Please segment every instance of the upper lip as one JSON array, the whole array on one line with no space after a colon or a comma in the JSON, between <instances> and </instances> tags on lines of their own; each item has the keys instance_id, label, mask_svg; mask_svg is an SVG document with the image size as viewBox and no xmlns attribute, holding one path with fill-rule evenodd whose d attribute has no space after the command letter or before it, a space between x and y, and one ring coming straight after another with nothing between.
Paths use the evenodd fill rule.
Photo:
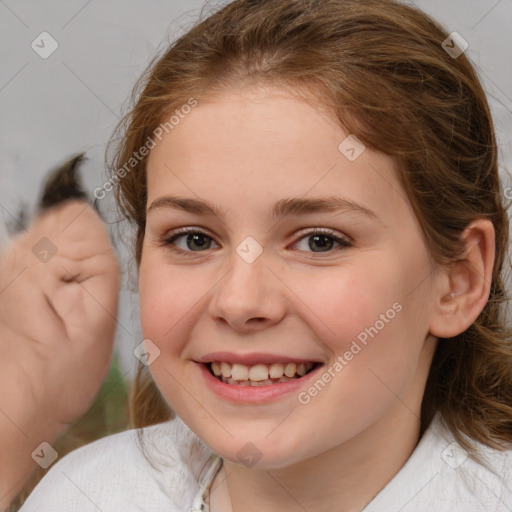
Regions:
<instances>
[{"instance_id":1,"label":"upper lip","mask_svg":"<svg viewBox=\"0 0 512 512\"><path fill-rule=\"evenodd\" d=\"M311 362L318 363L320 362L313 359L309 359L287 356L278 354L260 353L239 354L223 351L219 352L214 352L206 354L194 360L199 363L210 363L214 361L225 362L233 364L237 363L249 366L259 364L286 363L306 363Z\"/></svg>"}]
</instances>

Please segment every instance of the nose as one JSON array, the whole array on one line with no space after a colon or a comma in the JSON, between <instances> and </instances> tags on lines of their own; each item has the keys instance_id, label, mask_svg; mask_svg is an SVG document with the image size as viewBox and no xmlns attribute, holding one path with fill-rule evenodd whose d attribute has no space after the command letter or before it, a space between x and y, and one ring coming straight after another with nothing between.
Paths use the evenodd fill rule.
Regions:
<instances>
[{"instance_id":1,"label":"nose","mask_svg":"<svg viewBox=\"0 0 512 512\"><path fill-rule=\"evenodd\" d=\"M209 304L209 313L216 322L230 326L234 329L247 332L263 330L280 322L285 314L286 304L284 286L267 264L267 259L264 251L252 264L246 261L235 252L233 252L228 271L215 288Z\"/></svg>"}]
</instances>

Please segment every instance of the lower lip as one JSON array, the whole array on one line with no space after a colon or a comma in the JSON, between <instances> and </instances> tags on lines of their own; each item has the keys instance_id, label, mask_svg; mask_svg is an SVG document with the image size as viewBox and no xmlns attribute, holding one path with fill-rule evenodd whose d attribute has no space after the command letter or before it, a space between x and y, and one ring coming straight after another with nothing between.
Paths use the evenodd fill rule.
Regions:
<instances>
[{"instance_id":1,"label":"lower lip","mask_svg":"<svg viewBox=\"0 0 512 512\"><path fill-rule=\"evenodd\" d=\"M228 384L223 382L212 375L207 365L202 363L198 363L207 385L213 392L222 398L238 403L264 403L272 401L292 393L296 393L315 376L323 365L319 365L301 378L296 379L286 382L266 385L264 386L244 386L233 384Z\"/></svg>"}]
</instances>

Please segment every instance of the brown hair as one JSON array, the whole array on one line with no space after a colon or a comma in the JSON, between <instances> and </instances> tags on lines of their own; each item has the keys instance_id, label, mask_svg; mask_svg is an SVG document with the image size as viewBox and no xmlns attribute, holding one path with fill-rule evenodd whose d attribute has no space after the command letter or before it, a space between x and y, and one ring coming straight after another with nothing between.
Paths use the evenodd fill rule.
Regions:
<instances>
[{"instance_id":1,"label":"brown hair","mask_svg":"<svg viewBox=\"0 0 512 512\"><path fill-rule=\"evenodd\" d=\"M464 246L459 237L464 229L474 218L490 219L496 232L496 252L489 300L473 325L460 335L439 341L426 385L421 414L421 435L438 410L459 443L477 458L463 434L497 449L509 446L512 435L512 334L505 317L507 299L503 271L509 236L507 207L498 174L496 138L486 96L477 76L465 53L453 59L441 45L447 34L441 26L418 9L390 0L236 0L199 22L152 62L134 90L134 106L118 128L123 134L110 169L119 183L115 195L122 212L136 227L135 258L139 266L145 229L146 193L146 156L121 175L120 170L151 137L158 125L193 98L198 98L245 83L272 84L304 92L330 110L348 131L356 135L367 146L392 156L396 163L399 179L419 220L430 255L438 265L447 265L463 257ZM172 412L161 396L146 367L140 366L131 395L131 425L137 428L172 418Z\"/></svg>"}]
</instances>

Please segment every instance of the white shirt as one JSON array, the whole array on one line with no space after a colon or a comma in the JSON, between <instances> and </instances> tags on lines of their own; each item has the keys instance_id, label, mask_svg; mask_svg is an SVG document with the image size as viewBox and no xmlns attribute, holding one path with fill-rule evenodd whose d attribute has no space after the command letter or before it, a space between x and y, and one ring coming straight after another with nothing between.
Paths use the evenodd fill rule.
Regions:
<instances>
[{"instance_id":1,"label":"white shirt","mask_svg":"<svg viewBox=\"0 0 512 512\"><path fill-rule=\"evenodd\" d=\"M22 512L190 512L194 510L208 511L207 498L210 484L223 462L178 418L168 422L142 429L143 444L149 459L145 457L139 444L138 430L130 430L103 438L72 452L56 463L34 490L20 510ZM456 443L438 414L434 419L407 462L395 476L365 508L365 512L512 512L512 450L500 451L477 444L488 468L468 458L465 451Z\"/></svg>"}]
</instances>

